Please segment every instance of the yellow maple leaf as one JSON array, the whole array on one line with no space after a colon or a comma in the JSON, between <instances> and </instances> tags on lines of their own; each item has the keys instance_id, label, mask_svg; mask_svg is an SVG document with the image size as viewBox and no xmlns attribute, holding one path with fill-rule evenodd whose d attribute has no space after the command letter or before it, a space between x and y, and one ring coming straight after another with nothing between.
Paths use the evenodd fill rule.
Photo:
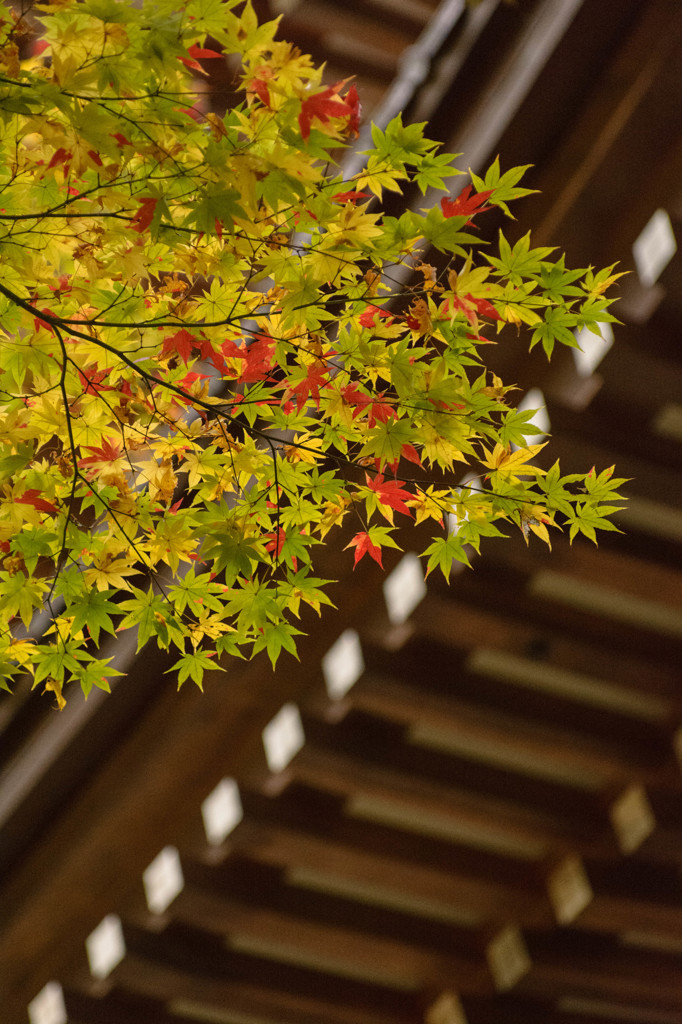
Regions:
<instances>
[{"instance_id":1,"label":"yellow maple leaf","mask_svg":"<svg viewBox=\"0 0 682 1024\"><path fill-rule=\"evenodd\" d=\"M544 475L545 471L535 466L528 464L531 459L535 457L547 442L531 445L524 449L514 449L498 443L492 452L483 447L484 457L480 460L482 464L492 471L511 479L526 475Z\"/></svg>"},{"instance_id":2,"label":"yellow maple leaf","mask_svg":"<svg viewBox=\"0 0 682 1024\"><path fill-rule=\"evenodd\" d=\"M433 519L442 524L445 513L451 511L452 503L452 492L448 490L434 490L433 485L421 491L413 498L404 503L415 510L415 525L429 519Z\"/></svg>"},{"instance_id":3,"label":"yellow maple leaf","mask_svg":"<svg viewBox=\"0 0 682 1024\"><path fill-rule=\"evenodd\" d=\"M63 696L62 691L62 682L50 676L45 680L44 687L44 693L53 692L56 698L58 710L63 710L66 705L66 700Z\"/></svg>"},{"instance_id":4,"label":"yellow maple leaf","mask_svg":"<svg viewBox=\"0 0 682 1024\"><path fill-rule=\"evenodd\" d=\"M348 510L345 503L336 504L329 501L324 507L324 511L320 520L316 526L316 530L319 534L323 539L334 526L341 525L342 521Z\"/></svg>"},{"instance_id":5,"label":"yellow maple leaf","mask_svg":"<svg viewBox=\"0 0 682 1024\"><path fill-rule=\"evenodd\" d=\"M542 540L551 549L551 542L547 526L551 526L559 528L551 516L547 515L547 510L539 506L523 506L520 511L520 526L526 543L528 546L529 534L531 531Z\"/></svg>"},{"instance_id":6,"label":"yellow maple leaf","mask_svg":"<svg viewBox=\"0 0 682 1024\"><path fill-rule=\"evenodd\" d=\"M118 588L127 590L131 589L124 577L139 574L139 569L132 568L124 558L119 558L109 562L95 563L84 571L84 579L87 584L96 586L99 591L103 591Z\"/></svg>"}]
</instances>

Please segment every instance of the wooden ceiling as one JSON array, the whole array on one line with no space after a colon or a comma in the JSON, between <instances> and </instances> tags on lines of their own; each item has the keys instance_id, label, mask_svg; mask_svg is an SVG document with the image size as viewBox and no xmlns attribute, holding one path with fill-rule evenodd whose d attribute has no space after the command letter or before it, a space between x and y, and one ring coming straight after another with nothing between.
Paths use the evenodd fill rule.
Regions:
<instances>
[{"instance_id":1,"label":"wooden ceiling","mask_svg":"<svg viewBox=\"0 0 682 1024\"><path fill-rule=\"evenodd\" d=\"M288 5L281 34L327 62L330 79L356 74L368 115L386 118L398 104L477 169L499 152L503 165L533 162L528 184L542 191L520 207L518 233L532 226L537 243L563 245L569 261L627 268L613 347L593 374L580 375L570 352L556 354L549 367L513 339L500 345L494 361L505 381L542 387L551 421L552 451L566 469L615 465L628 478L629 509L618 518L624 534L606 534L599 547L559 538L552 553L519 537L490 543L473 570L454 573L450 587L433 577L409 613L388 607L380 575L327 548L323 573L340 579L333 595L339 611L308 622L300 663L281 663L275 675L260 658L209 681L206 691L171 691L162 656L117 645L115 654L131 673L109 696L73 697L60 715L28 689L0 699L0 1018L3 1024L26 1023L50 1024L682 1024L682 466L681 259L675 255L654 283L642 283L633 267L632 245L656 210L666 210L678 235L682 211L682 10L678 0L487 0L466 10L455 0L305 0ZM292 748L268 767L261 732L285 707ZM211 793L228 816L222 830L207 838L201 805ZM343 635L347 678L334 684L325 656ZM415 568L408 553L390 579L406 599ZM110 959L89 967L85 940L110 939ZM146 903L143 874L151 863L156 868L155 912ZM405 542L416 552L425 544L417 529Z\"/></svg>"}]
</instances>

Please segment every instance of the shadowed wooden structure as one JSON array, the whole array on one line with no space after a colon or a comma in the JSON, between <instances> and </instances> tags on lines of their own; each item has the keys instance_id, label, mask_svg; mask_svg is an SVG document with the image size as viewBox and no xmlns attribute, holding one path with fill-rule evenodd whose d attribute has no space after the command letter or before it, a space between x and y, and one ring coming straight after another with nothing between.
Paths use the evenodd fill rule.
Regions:
<instances>
[{"instance_id":1,"label":"shadowed wooden structure","mask_svg":"<svg viewBox=\"0 0 682 1024\"><path fill-rule=\"evenodd\" d=\"M61 715L28 688L0 699L0 1016L2 1024L613 1024L682 1024L682 285L680 256L665 251L682 220L682 7L678 0L487 0L470 7L453 0L305 0L288 4L280 33L328 64L329 80L356 74L368 116L386 120L402 108L478 171L499 152L503 166L533 162L527 183L541 192L516 205L536 244L565 246L568 264L625 268L614 345L597 367L557 351L549 365L513 338L500 344L490 361L506 382L541 388L551 424L551 454L565 470L615 465L628 478L629 508L616 518L625 535L605 534L598 548L557 535L553 553L520 535L489 543L473 568L423 582L412 554L427 543L418 529L403 536L411 552L393 559L387 578L329 546L320 573L340 580L332 594L339 611L307 619L300 664L282 660L275 675L261 658L208 680L204 696L188 685L174 693L163 656L115 642L116 659L130 673L109 696L73 697Z\"/></svg>"}]
</instances>

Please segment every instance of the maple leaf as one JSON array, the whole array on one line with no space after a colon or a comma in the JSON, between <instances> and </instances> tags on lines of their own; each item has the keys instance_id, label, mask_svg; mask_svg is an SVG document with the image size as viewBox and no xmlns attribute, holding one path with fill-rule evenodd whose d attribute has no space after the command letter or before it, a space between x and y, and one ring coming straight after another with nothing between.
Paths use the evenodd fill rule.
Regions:
<instances>
[{"instance_id":1,"label":"maple leaf","mask_svg":"<svg viewBox=\"0 0 682 1024\"><path fill-rule=\"evenodd\" d=\"M309 140L313 118L325 124L329 122L332 117L345 117L354 118L356 114L356 109L339 97L338 92L344 83L340 82L314 95L303 101L298 119L301 135L305 141Z\"/></svg>"},{"instance_id":2,"label":"maple leaf","mask_svg":"<svg viewBox=\"0 0 682 1024\"><path fill-rule=\"evenodd\" d=\"M375 326L377 316L392 322L394 318L390 312L374 305L369 304L366 310L360 315L359 320L360 325L364 327L371 328Z\"/></svg>"},{"instance_id":3,"label":"maple leaf","mask_svg":"<svg viewBox=\"0 0 682 1024\"><path fill-rule=\"evenodd\" d=\"M477 297L471 294L467 294L465 298L472 303L479 314L489 319L498 320L502 319L492 303L488 300L482 297Z\"/></svg>"},{"instance_id":4,"label":"maple leaf","mask_svg":"<svg viewBox=\"0 0 682 1024\"><path fill-rule=\"evenodd\" d=\"M498 443L492 453L483 447L484 457L480 460L486 467L504 477L508 477L513 480L525 475L543 475L545 471L527 462L534 457L545 447L547 442L538 444L531 445L524 449L513 449Z\"/></svg>"},{"instance_id":5,"label":"maple leaf","mask_svg":"<svg viewBox=\"0 0 682 1024\"><path fill-rule=\"evenodd\" d=\"M379 509L387 520L393 523L392 509L411 517L412 513L405 502L411 500L413 495L401 486L402 481L394 480L385 480L382 474L378 474L372 479L366 473L366 486L374 494L379 505Z\"/></svg>"},{"instance_id":6,"label":"maple leaf","mask_svg":"<svg viewBox=\"0 0 682 1024\"><path fill-rule=\"evenodd\" d=\"M465 216L471 218L478 213L491 209L493 207L483 205L492 195L493 190L486 190L472 194L472 185L468 184L455 199L445 197L441 199L441 207L444 217L449 218L456 216ZM464 226L468 226L474 223L473 219L468 219Z\"/></svg>"},{"instance_id":7,"label":"maple leaf","mask_svg":"<svg viewBox=\"0 0 682 1024\"><path fill-rule=\"evenodd\" d=\"M284 530L280 528L278 531L273 531L264 535L264 538L267 542L265 546L267 551L272 554L273 554L275 559L278 560L282 552L283 547L286 541L286 534Z\"/></svg>"},{"instance_id":8,"label":"maple leaf","mask_svg":"<svg viewBox=\"0 0 682 1024\"><path fill-rule=\"evenodd\" d=\"M189 58L178 54L177 59L190 69L197 71L203 75L207 74L198 61L202 59L219 58L224 55L214 50L202 48L195 44L189 47L187 51Z\"/></svg>"},{"instance_id":9,"label":"maple leaf","mask_svg":"<svg viewBox=\"0 0 682 1024\"><path fill-rule=\"evenodd\" d=\"M408 443L402 444L401 453L401 457L405 458L409 461L419 466L422 466L421 458L414 446Z\"/></svg>"},{"instance_id":10,"label":"maple leaf","mask_svg":"<svg viewBox=\"0 0 682 1024\"><path fill-rule=\"evenodd\" d=\"M84 446L86 451L91 451L91 455L81 458L78 463L80 468L88 468L88 478L92 480L96 477L104 484L113 483L121 488L125 488L125 473L130 471L131 467L127 454L119 443L103 439L101 446Z\"/></svg>"},{"instance_id":11,"label":"maple leaf","mask_svg":"<svg viewBox=\"0 0 682 1024\"><path fill-rule=\"evenodd\" d=\"M438 566L445 574L505 518L546 542L557 514L573 536L616 527L604 520L618 509L617 482L608 476L544 474L528 463L535 450L525 447L526 415L504 407L506 389L496 376L488 389L477 321L530 325L531 342L575 344L575 328L597 331L610 317L605 291L617 282L614 268L569 270L545 248L531 249L527 235L512 247L502 235L483 266L473 266L475 238L464 229L491 204L501 208L527 191L517 187L524 167L501 173L498 162L454 197L445 191L454 158L399 115L382 128L374 126L362 173L343 179L336 160L339 140L358 134L361 110L355 85L327 85L310 59L275 37L276 22L258 26L250 4L186 0L170 35L158 34L167 13L165 0L125 5L125 22L80 17L78 0L49 2L52 58L48 90L41 68L19 63L29 41L4 47L4 68L22 87L3 111L3 132L16 141L0 213L22 221L22 256L2 262L0 380L0 689L20 671L31 671L36 682L106 688L106 661L92 655L120 613L118 628L136 628L139 645L177 646L182 655L171 671L198 684L220 655L295 653L294 617L303 601L317 610L326 599L313 572L313 546L361 508L366 518L348 547L382 565L383 548L394 547L392 518L434 525L453 513L459 532L443 530L425 553L429 571ZM192 80L220 59L228 41L247 99L214 114ZM57 634L23 652L9 640L18 624L28 627L48 592L66 604ZM370 211L369 199L387 190L406 196L415 187L449 196L430 210ZM495 485L474 495L451 484L454 462L477 463L480 456ZM421 461L446 473L441 492L396 478ZM164 567L164 590L136 591L129 577ZM449 257L435 266L422 262L424 240ZM42 558L52 566L53 580L29 578ZM389 268L416 268L416 288ZM207 566L200 578L183 572L195 560ZM483 375L474 386L467 372L474 364ZM63 531L52 523L69 511ZM208 389L218 374L226 388Z\"/></svg>"},{"instance_id":12,"label":"maple leaf","mask_svg":"<svg viewBox=\"0 0 682 1024\"><path fill-rule=\"evenodd\" d=\"M531 531L542 540L544 541L551 550L551 540L547 529L547 525L555 525L550 517L533 507L529 508L524 507L520 510L519 517L520 521L519 523L526 545L529 543L529 534Z\"/></svg>"},{"instance_id":13,"label":"maple leaf","mask_svg":"<svg viewBox=\"0 0 682 1024\"><path fill-rule=\"evenodd\" d=\"M370 428L375 426L377 422L386 423L397 415L393 402L384 398L385 393L383 391L377 393L374 399L368 405L368 410L367 423Z\"/></svg>"},{"instance_id":14,"label":"maple leaf","mask_svg":"<svg viewBox=\"0 0 682 1024\"><path fill-rule=\"evenodd\" d=\"M24 491L22 495L15 499L18 503L28 504L40 511L46 512L51 515L55 515L59 512L55 505L41 497L41 492L36 489L29 489Z\"/></svg>"},{"instance_id":15,"label":"maple leaf","mask_svg":"<svg viewBox=\"0 0 682 1024\"><path fill-rule=\"evenodd\" d=\"M187 50L191 58L198 59L220 59L224 57L222 53L212 49L199 47L198 44L192 44Z\"/></svg>"},{"instance_id":16,"label":"maple leaf","mask_svg":"<svg viewBox=\"0 0 682 1024\"><path fill-rule=\"evenodd\" d=\"M78 376L83 388L83 393L95 395L103 391L109 391L115 389L110 385L101 384L110 375L111 370L107 369L103 370L98 370L96 365L82 370L78 369Z\"/></svg>"},{"instance_id":17,"label":"maple leaf","mask_svg":"<svg viewBox=\"0 0 682 1024\"><path fill-rule=\"evenodd\" d=\"M344 551L351 547L355 547L354 568L367 553L383 570L381 547L373 543L370 534L366 532L360 532L345 546Z\"/></svg>"},{"instance_id":18,"label":"maple leaf","mask_svg":"<svg viewBox=\"0 0 682 1024\"><path fill-rule=\"evenodd\" d=\"M113 558L105 557L94 560L92 565L86 568L83 573L84 579L88 586L95 585L98 591L106 591L115 588L122 590L130 590L130 585L124 577L139 575L139 570L131 565L129 560L123 556Z\"/></svg>"},{"instance_id":19,"label":"maple leaf","mask_svg":"<svg viewBox=\"0 0 682 1024\"><path fill-rule=\"evenodd\" d=\"M131 227L136 233L141 233L147 229L153 221L158 201L158 197L150 197L142 200L138 209L131 219Z\"/></svg>"},{"instance_id":20,"label":"maple leaf","mask_svg":"<svg viewBox=\"0 0 682 1024\"><path fill-rule=\"evenodd\" d=\"M183 328L171 336L166 336L163 341L161 353L163 357L171 357L176 355L180 357L186 365L192 357L192 350L199 344L198 339L185 328Z\"/></svg>"},{"instance_id":21,"label":"maple leaf","mask_svg":"<svg viewBox=\"0 0 682 1024\"><path fill-rule=\"evenodd\" d=\"M342 388L340 393L345 404L351 406L354 410L352 414L353 418L358 417L362 412L364 408L372 402L372 397L365 392L360 390L356 384L350 383Z\"/></svg>"},{"instance_id":22,"label":"maple leaf","mask_svg":"<svg viewBox=\"0 0 682 1024\"><path fill-rule=\"evenodd\" d=\"M273 356L275 343L274 339L264 334L258 334L240 356L244 361L244 366L238 381L245 383L250 383L265 380L273 366Z\"/></svg>"},{"instance_id":23,"label":"maple leaf","mask_svg":"<svg viewBox=\"0 0 682 1024\"><path fill-rule=\"evenodd\" d=\"M296 411L300 412L310 398L315 403L317 408L320 408L320 389L328 385L329 381L328 371L324 365L312 364L307 367L307 375L297 384L287 389L283 397L284 402L296 396Z\"/></svg>"},{"instance_id":24,"label":"maple leaf","mask_svg":"<svg viewBox=\"0 0 682 1024\"><path fill-rule=\"evenodd\" d=\"M50 333L54 334L54 328L49 322L39 317L34 317L34 324L36 332L43 329ZM40 312L48 314L48 316L53 316L49 309L41 309Z\"/></svg>"},{"instance_id":25,"label":"maple leaf","mask_svg":"<svg viewBox=\"0 0 682 1024\"><path fill-rule=\"evenodd\" d=\"M259 78L255 78L246 83L247 92L252 92L256 94L264 105L269 108L271 107L271 101L268 86L264 80Z\"/></svg>"},{"instance_id":26,"label":"maple leaf","mask_svg":"<svg viewBox=\"0 0 682 1024\"><path fill-rule=\"evenodd\" d=\"M47 166L49 169L56 166L61 163L66 163L70 162L72 155L71 153L62 147L59 147L54 153Z\"/></svg>"},{"instance_id":27,"label":"maple leaf","mask_svg":"<svg viewBox=\"0 0 682 1024\"><path fill-rule=\"evenodd\" d=\"M434 329L427 302L423 299L414 299L410 306L406 319L409 327L420 335L430 335Z\"/></svg>"},{"instance_id":28,"label":"maple leaf","mask_svg":"<svg viewBox=\"0 0 682 1024\"><path fill-rule=\"evenodd\" d=\"M352 190L337 193L332 196L332 200L337 202L344 203L350 202L354 203L363 198L371 198L371 194L366 192L354 189Z\"/></svg>"}]
</instances>

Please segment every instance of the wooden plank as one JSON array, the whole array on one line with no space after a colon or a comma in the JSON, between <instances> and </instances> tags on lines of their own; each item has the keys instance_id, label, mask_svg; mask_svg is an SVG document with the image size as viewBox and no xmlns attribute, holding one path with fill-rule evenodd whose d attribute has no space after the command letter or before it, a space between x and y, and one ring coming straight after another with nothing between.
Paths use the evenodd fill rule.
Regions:
<instances>
[{"instance_id":1,"label":"wooden plank","mask_svg":"<svg viewBox=\"0 0 682 1024\"><path fill-rule=\"evenodd\" d=\"M667 865L634 858L613 861L588 859L581 862L581 868L593 896L576 916L579 929L614 933L624 937L628 932L678 943L682 934L682 897L679 892L679 871L676 864Z\"/></svg>"},{"instance_id":2,"label":"wooden plank","mask_svg":"<svg viewBox=\"0 0 682 1024\"><path fill-rule=\"evenodd\" d=\"M542 998L589 998L607 1000L655 1009L682 1011L682 991L679 984L680 972L678 955L624 947L615 936L606 936L574 929L564 929L551 932L525 932L533 966L519 982L519 993Z\"/></svg>"},{"instance_id":3,"label":"wooden plank","mask_svg":"<svg viewBox=\"0 0 682 1024\"><path fill-rule=\"evenodd\" d=\"M610 836L605 814L600 822L590 821L577 830L557 812L554 816L533 809L522 802L493 797L469 789L416 778L413 774L370 763L361 758L315 748L308 745L288 773L289 777L346 798L346 814L361 820L377 821L421 835L434 836L465 847L533 861L573 847L603 854L616 852L615 842Z\"/></svg>"},{"instance_id":4,"label":"wooden plank","mask_svg":"<svg viewBox=\"0 0 682 1024\"><path fill-rule=\"evenodd\" d=\"M303 913L265 905L254 900L247 901L242 893L229 896L212 886L200 886L189 881L168 912L174 921L223 937L230 948L248 954L327 972L400 991L415 992L432 985L441 984L448 978L477 970L475 962L454 951L430 950L397 938L361 930L357 924L341 925L333 921L315 920Z\"/></svg>"},{"instance_id":5,"label":"wooden plank","mask_svg":"<svg viewBox=\"0 0 682 1024\"><path fill-rule=\"evenodd\" d=\"M170 1012L201 1019L211 1019L211 1014L230 1012L237 1016L277 1021L287 1024L319 1024L320 1019L336 1024L413 1024L417 1017L415 996L404 990L399 991L322 971L318 971L236 951L202 932L176 926L154 934L124 923L126 954L106 980L88 983L83 977L80 986L103 995L110 989L163 1002Z\"/></svg>"},{"instance_id":6,"label":"wooden plank","mask_svg":"<svg viewBox=\"0 0 682 1024\"><path fill-rule=\"evenodd\" d=\"M209 932L217 930L211 916L210 899L218 901L218 922L226 935L232 924L228 902L238 900L237 914L243 917L248 911L276 913L290 922L302 921L315 925L394 943L409 955L430 956L437 962L461 958L469 962L482 953L488 936L479 934L470 927L441 918L429 917L416 906L395 908L370 899L363 890L356 899L350 890L339 893L292 883L285 868L252 860L243 849L234 851L219 865L183 860L185 887L160 921L167 921L173 916L183 920L185 914L206 914L206 922L200 926ZM138 919L149 922L149 913L141 911ZM226 913L222 920L220 908L225 905ZM186 912L185 904L189 897L190 908ZM317 952L327 948L324 943Z\"/></svg>"},{"instance_id":7,"label":"wooden plank","mask_svg":"<svg viewBox=\"0 0 682 1024\"><path fill-rule=\"evenodd\" d=\"M552 818L560 807L560 816L582 833L581 823L590 822L593 828L603 817L600 795L568 783L523 774L518 768L504 768L476 762L462 755L446 754L410 743L407 731L368 714L353 711L336 726L328 726L316 720L306 720L306 734L311 745L341 754L350 755L376 767L404 773L426 782L466 789L473 793L518 803Z\"/></svg>"},{"instance_id":8,"label":"wooden plank","mask_svg":"<svg viewBox=\"0 0 682 1024\"><path fill-rule=\"evenodd\" d=\"M516 992L490 998L482 997L462 997L462 1008L467 1024L615 1024L636 1019L639 1024L682 1024L682 1016L675 1011L667 1012L658 1008L654 1009L623 1000L603 1000L569 997L532 998Z\"/></svg>"},{"instance_id":9,"label":"wooden plank","mask_svg":"<svg viewBox=\"0 0 682 1024\"><path fill-rule=\"evenodd\" d=\"M115 990L99 997L91 993L86 993L66 986L64 990L64 1000L68 1024L142 1024L197 1024L196 1016L191 1017L169 1012L166 1008L164 1000L130 996Z\"/></svg>"},{"instance_id":10,"label":"wooden plank","mask_svg":"<svg viewBox=\"0 0 682 1024\"><path fill-rule=\"evenodd\" d=\"M424 827L411 830L407 823L410 807L405 801L401 820L398 813L391 815L391 804L369 799L361 792L350 800L343 814L343 805L296 787L273 802L245 793L248 815L229 845L239 856L286 871L288 883L316 888L363 902L374 889L377 904L399 909L403 907L432 918L468 927L481 927L495 921L510 920L525 924L549 922L554 917L541 872L534 863L460 840ZM397 800L392 807L401 810Z\"/></svg>"},{"instance_id":11,"label":"wooden plank","mask_svg":"<svg viewBox=\"0 0 682 1024\"><path fill-rule=\"evenodd\" d=\"M497 651L529 663L522 668L528 676L530 690L537 687L531 681L546 669L556 674L555 682L549 680L545 688L548 695L563 699L562 716L564 720L579 723L581 710L585 715L586 728L603 730L617 742L621 731L627 742L636 738L627 729L638 721L649 723L652 730L666 723L682 710L678 671L671 666L655 664L643 657L626 656L562 626L561 622L551 627L539 626L520 603L524 595L505 592L503 578L494 593L482 578L477 563L473 572L457 576L448 588L441 577L430 576L428 596L411 616L412 635L389 664L405 659L410 661L413 647L415 659L421 659L433 649L436 669L424 682L427 686L442 665L444 675L448 657L460 670L462 654L474 650ZM365 630L363 634L379 644L382 636ZM373 653L370 647L366 652L366 661L374 667ZM385 649L376 655L378 668L386 654ZM648 734L651 741L662 738L653 731ZM566 701L576 706L573 713L568 712ZM594 709L594 717L589 717L589 708Z\"/></svg>"},{"instance_id":12,"label":"wooden plank","mask_svg":"<svg viewBox=\"0 0 682 1024\"><path fill-rule=\"evenodd\" d=\"M490 607L504 609L513 598L516 612L534 624L539 632L546 628L561 628L565 633L572 632L584 643L601 644L604 653L614 650L620 657L631 656L672 670L679 665L682 654L682 615L678 608L682 586L681 574L667 567L655 566L642 560L603 548L596 552L587 550L587 543L577 542L570 550L558 545L553 552L540 551L540 544L526 548L521 539L511 535L509 541L484 548L482 560L476 562L476 587L489 588ZM453 593L464 596L469 585L466 578L459 574L453 581Z\"/></svg>"},{"instance_id":13,"label":"wooden plank","mask_svg":"<svg viewBox=\"0 0 682 1024\"><path fill-rule=\"evenodd\" d=\"M652 729L645 730L639 751L631 744L618 744L584 729L571 729L568 723L561 727L560 708L552 707L549 693L547 703L555 714L549 714L545 720L528 720L521 702L517 715L491 707L486 702L433 694L415 681L413 685L393 679L392 671L399 658L393 658L386 667L387 675L380 677L369 673L346 695L345 705L401 724L408 729L408 741L412 744L468 757L473 760L513 767L530 775L565 781L580 788L600 790L610 786L624 786L635 777L651 782L667 777L664 767L651 765L647 773L646 761L651 759ZM475 665L478 652L474 650L467 663L469 670ZM533 668L519 661L519 672ZM511 661L512 657L504 651L502 659Z\"/></svg>"}]
</instances>

